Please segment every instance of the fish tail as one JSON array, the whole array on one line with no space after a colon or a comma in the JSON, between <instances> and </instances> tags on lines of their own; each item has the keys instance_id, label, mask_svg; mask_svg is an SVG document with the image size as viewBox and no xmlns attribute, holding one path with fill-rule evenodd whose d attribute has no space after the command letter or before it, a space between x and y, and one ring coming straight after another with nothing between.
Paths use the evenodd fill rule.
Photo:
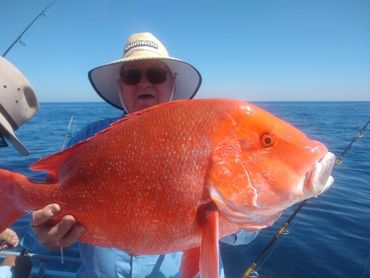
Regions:
<instances>
[{"instance_id":1,"label":"fish tail","mask_svg":"<svg viewBox=\"0 0 370 278\"><path fill-rule=\"evenodd\" d=\"M32 183L23 175L15 173L0 169L0 232L7 228L14 223L17 219L23 215L29 210L25 201L24 194L22 193L24 184L26 186Z\"/></svg>"}]
</instances>

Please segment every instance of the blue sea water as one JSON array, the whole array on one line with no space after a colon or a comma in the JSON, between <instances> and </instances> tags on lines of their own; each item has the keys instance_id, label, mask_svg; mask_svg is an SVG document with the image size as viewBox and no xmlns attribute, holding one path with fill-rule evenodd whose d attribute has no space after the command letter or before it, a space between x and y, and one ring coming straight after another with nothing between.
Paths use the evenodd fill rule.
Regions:
<instances>
[{"instance_id":1,"label":"blue sea water","mask_svg":"<svg viewBox=\"0 0 370 278\"><path fill-rule=\"evenodd\" d=\"M316 199L310 200L297 216L289 227L289 235L281 235L272 252L256 267L260 277L370 277L370 126L361 139L356 142L345 156L342 164L336 167L333 173L335 183L327 192ZM17 133L30 152L30 156L22 157L11 147L1 149L0 168L23 173L34 179L42 179L42 175L28 170L27 166L40 158L58 151L63 144L70 118L74 115L76 131L89 122L106 117L118 116L120 112L103 103L41 103L39 111L36 116L19 129ZM256 104L299 128L309 136L326 144L333 153L340 154L353 138L357 132L370 118L370 102L260 102ZM222 257L227 266L225 270L228 277L241 277L246 269L270 240L294 209L290 207L273 226L262 230L256 240L247 246L241 247L225 248ZM28 217L24 217L12 226L22 236L28 233ZM65 256L78 257L76 246L64 251ZM34 243L29 251L35 253L48 253L44 250ZM62 269L70 267L53 264L53 267ZM78 266L70 266L72 271Z\"/></svg>"}]
</instances>

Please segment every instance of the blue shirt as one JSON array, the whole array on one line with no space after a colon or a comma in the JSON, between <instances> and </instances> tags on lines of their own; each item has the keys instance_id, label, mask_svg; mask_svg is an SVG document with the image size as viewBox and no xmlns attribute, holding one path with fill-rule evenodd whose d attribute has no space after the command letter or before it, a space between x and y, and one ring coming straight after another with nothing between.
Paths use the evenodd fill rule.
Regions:
<instances>
[{"instance_id":1,"label":"blue shirt","mask_svg":"<svg viewBox=\"0 0 370 278\"><path fill-rule=\"evenodd\" d=\"M3 278L11 278L13 277L13 273L10 266L0 266L0 277Z\"/></svg>"},{"instance_id":2,"label":"blue shirt","mask_svg":"<svg viewBox=\"0 0 370 278\"><path fill-rule=\"evenodd\" d=\"M154 277L158 278L167 277L181 277L179 271L181 260L182 252L171 253L164 255L156 255L132 256L121 250L114 248L107 248L90 245L80 242L80 253L82 264L77 273L77 277L118 277L131 278ZM107 127L120 118L106 118L106 119L94 122L86 126L69 141L68 146L73 145L83 140L92 136L96 133ZM249 232L241 230L237 233L222 239L223 245L245 245L254 240L259 231L253 232ZM220 260L221 269L220 272L220 277L224 277L222 266L222 261Z\"/></svg>"}]
</instances>

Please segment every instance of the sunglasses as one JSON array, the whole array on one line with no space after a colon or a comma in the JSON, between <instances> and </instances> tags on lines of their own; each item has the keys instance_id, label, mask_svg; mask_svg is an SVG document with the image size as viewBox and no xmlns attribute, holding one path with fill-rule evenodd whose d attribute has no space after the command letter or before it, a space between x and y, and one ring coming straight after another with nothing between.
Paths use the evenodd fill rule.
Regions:
<instances>
[{"instance_id":1,"label":"sunglasses","mask_svg":"<svg viewBox=\"0 0 370 278\"><path fill-rule=\"evenodd\" d=\"M120 73L120 78L123 83L127 85L136 85L141 81L142 77L142 71L138 69L129 69L127 70L121 70ZM167 75L168 71L164 69L158 68L151 68L146 70L146 77L149 82L153 84L160 84L165 82L167 78Z\"/></svg>"}]
</instances>

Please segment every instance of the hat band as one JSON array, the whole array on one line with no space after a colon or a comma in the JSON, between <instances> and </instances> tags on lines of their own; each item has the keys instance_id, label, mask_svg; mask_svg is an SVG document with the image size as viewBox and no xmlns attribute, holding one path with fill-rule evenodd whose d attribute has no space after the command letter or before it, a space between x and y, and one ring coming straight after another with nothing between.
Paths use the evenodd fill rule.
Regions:
<instances>
[{"instance_id":1,"label":"hat band","mask_svg":"<svg viewBox=\"0 0 370 278\"><path fill-rule=\"evenodd\" d=\"M131 49L135 47L144 46L152 47L153 48L158 49L158 44L152 41L146 40L138 40L131 43L130 43L125 47L124 52L125 53L129 51Z\"/></svg>"}]
</instances>

